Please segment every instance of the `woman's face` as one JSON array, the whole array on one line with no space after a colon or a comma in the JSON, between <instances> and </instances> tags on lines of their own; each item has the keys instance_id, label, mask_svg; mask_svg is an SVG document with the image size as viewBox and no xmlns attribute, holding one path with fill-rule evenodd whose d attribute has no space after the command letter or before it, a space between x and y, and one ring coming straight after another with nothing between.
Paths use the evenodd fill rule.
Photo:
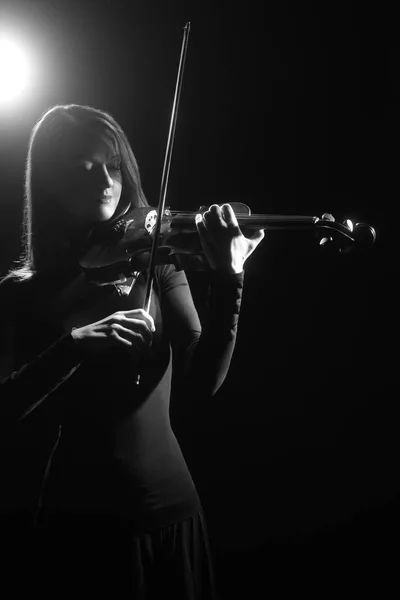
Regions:
<instances>
[{"instance_id":1,"label":"woman's face","mask_svg":"<svg viewBox=\"0 0 400 600\"><path fill-rule=\"evenodd\" d=\"M99 136L90 136L85 138L85 142L76 147L65 152L65 156L52 174L52 190L58 203L62 206L63 212L83 225L91 225L110 219L114 214L120 200L122 189L122 178L120 168L121 160Z\"/></svg>"}]
</instances>

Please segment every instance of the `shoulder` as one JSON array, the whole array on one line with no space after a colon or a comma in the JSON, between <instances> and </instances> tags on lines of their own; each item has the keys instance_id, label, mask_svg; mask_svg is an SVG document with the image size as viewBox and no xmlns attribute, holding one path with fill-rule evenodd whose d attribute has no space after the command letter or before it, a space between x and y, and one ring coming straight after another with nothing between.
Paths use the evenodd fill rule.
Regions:
<instances>
[{"instance_id":1,"label":"shoulder","mask_svg":"<svg viewBox=\"0 0 400 600\"><path fill-rule=\"evenodd\" d=\"M32 285L32 279L22 279L11 273L0 279L0 304L3 311L6 307L14 311L18 306L19 302L23 294L25 295L27 291L31 289Z\"/></svg>"},{"instance_id":2,"label":"shoulder","mask_svg":"<svg viewBox=\"0 0 400 600\"><path fill-rule=\"evenodd\" d=\"M4 302L9 303L18 292L20 288L20 280L12 274L8 274L0 280L0 301L3 305Z\"/></svg>"}]
</instances>

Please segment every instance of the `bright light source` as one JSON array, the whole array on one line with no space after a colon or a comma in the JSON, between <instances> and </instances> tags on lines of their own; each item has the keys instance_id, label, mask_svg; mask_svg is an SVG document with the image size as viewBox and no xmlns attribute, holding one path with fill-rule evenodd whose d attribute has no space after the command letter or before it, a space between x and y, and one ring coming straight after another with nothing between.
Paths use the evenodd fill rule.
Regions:
<instances>
[{"instance_id":1,"label":"bright light source","mask_svg":"<svg viewBox=\"0 0 400 600\"><path fill-rule=\"evenodd\" d=\"M30 80L30 66L26 54L20 44L10 38L10 37L0 33L0 106L3 106L19 99L19 98L26 89Z\"/></svg>"}]
</instances>

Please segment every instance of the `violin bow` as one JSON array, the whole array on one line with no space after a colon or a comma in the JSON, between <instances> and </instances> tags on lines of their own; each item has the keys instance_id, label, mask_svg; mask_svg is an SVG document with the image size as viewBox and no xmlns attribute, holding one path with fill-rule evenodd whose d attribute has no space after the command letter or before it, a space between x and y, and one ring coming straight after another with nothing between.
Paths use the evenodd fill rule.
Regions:
<instances>
[{"instance_id":1,"label":"violin bow","mask_svg":"<svg viewBox=\"0 0 400 600\"><path fill-rule=\"evenodd\" d=\"M151 298L155 274L156 258L159 245L159 241L162 219L164 213L169 174L175 133L177 117L185 63L190 29L190 22L187 22L184 29L179 65L171 117L168 137L165 155L157 211L157 217L151 250L146 294L143 308L148 312L150 311Z\"/></svg>"},{"instance_id":2,"label":"violin bow","mask_svg":"<svg viewBox=\"0 0 400 600\"><path fill-rule=\"evenodd\" d=\"M157 250L158 250L162 219L164 213L166 196L171 162L178 110L181 90L190 29L190 22L187 22L184 28L182 44L177 77L170 123L162 174L157 211L157 216L150 256L149 271L146 293L143 308L148 313L150 309L155 273ZM140 381L140 374L137 374L136 383L138 385Z\"/></svg>"}]
</instances>

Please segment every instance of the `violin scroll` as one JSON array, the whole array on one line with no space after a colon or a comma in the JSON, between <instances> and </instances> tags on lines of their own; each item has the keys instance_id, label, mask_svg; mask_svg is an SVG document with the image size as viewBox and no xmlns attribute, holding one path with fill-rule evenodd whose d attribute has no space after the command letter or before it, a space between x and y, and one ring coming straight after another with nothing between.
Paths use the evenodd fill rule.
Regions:
<instances>
[{"instance_id":1,"label":"violin scroll","mask_svg":"<svg viewBox=\"0 0 400 600\"><path fill-rule=\"evenodd\" d=\"M342 224L336 222L332 214L328 213L324 213L320 219L316 219L315 224L317 235L323 234L319 242L319 246L328 246L337 250L340 252L347 253L355 249L360 250L364 250L373 244L376 239L376 233L374 228L366 223L358 223L354 224L350 219L345 219Z\"/></svg>"}]
</instances>

